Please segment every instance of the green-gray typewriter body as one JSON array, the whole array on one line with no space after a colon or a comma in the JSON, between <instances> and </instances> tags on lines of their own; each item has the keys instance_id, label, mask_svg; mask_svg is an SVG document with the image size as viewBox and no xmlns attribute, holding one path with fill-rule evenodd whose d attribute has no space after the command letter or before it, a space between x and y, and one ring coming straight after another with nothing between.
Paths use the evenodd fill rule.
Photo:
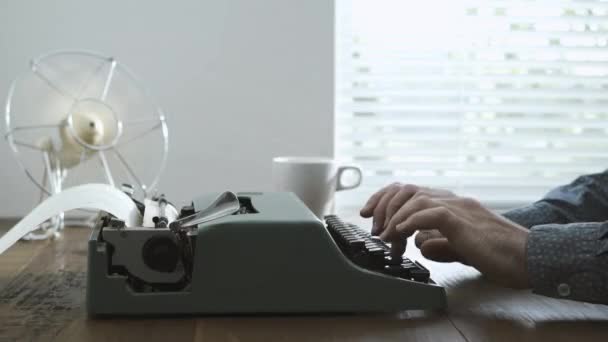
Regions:
<instances>
[{"instance_id":1,"label":"green-gray typewriter body","mask_svg":"<svg viewBox=\"0 0 608 342\"><path fill-rule=\"evenodd\" d=\"M177 232L167 228L141 227L126 227L107 213L101 213L89 242L87 293L87 308L90 315L130 315L332 313L385 312L413 309L434 309L446 307L445 290L432 282L424 266L404 258L397 260L390 258L387 246L358 227L330 215L323 223L292 193L237 193L242 208L236 213L203 223L188 232ZM194 200L190 210L198 211L209 205L218 194L210 193Z\"/></svg>"}]
</instances>

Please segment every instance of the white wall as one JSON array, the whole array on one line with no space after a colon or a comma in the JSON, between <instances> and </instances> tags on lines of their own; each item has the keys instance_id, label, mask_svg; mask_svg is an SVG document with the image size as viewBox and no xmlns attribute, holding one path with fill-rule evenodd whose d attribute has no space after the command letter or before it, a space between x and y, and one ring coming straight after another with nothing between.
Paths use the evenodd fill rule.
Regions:
<instances>
[{"instance_id":1,"label":"white wall","mask_svg":"<svg viewBox=\"0 0 608 342\"><path fill-rule=\"evenodd\" d=\"M263 190L271 188L270 161L273 155L333 155L333 0L269 0L107 1L57 1L3 0L0 4L0 97L3 103L10 83L17 73L23 71L29 59L50 50L77 48L102 52L113 56L130 67L147 85L151 93L169 116L170 144L169 161L159 189L180 204L199 193L214 190ZM0 141L0 216L19 216L31 209L36 200L36 189L19 169L5 141Z\"/></svg>"}]
</instances>

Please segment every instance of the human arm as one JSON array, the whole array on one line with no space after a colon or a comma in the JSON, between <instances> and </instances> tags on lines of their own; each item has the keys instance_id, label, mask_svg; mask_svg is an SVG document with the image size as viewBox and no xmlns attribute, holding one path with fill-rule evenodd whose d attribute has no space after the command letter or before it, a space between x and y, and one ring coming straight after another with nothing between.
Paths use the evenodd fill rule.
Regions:
<instances>
[{"instance_id":1,"label":"human arm","mask_svg":"<svg viewBox=\"0 0 608 342\"><path fill-rule=\"evenodd\" d=\"M527 228L531 228L527 245L527 267L530 285L535 293L554 297L601 303L608 303L608 222L608 171L582 176L570 183L551 190L543 199L528 206L512 210L504 214L505 217Z\"/></svg>"},{"instance_id":2,"label":"human arm","mask_svg":"<svg viewBox=\"0 0 608 342\"><path fill-rule=\"evenodd\" d=\"M535 293L553 297L608 304L608 222L584 222L583 223L553 224L539 225L531 228L526 249L526 265L530 285Z\"/></svg>"},{"instance_id":3,"label":"human arm","mask_svg":"<svg viewBox=\"0 0 608 342\"><path fill-rule=\"evenodd\" d=\"M552 190L540 200L530 205L511 210L503 214L507 218L525 227L530 228L537 225L548 224L564 224L576 222L599 222L608 221L608 170L601 173L592 174L580 176L570 183L556 188Z\"/></svg>"},{"instance_id":4,"label":"human arm","mask_svg":"<svg viewBox=\"0 0 608 342\"><path fill-rule=\"evenodd\" d=\"M532 287L535 292L543 295L608 304L608 254L607 225L596 223L555 224L535 226L529 231L521 225L491 211L474 200L455 196L448 192L408 185L394 184L379 191L380 195L371 198L361 212L362 216L374 216L376 234L388 241L400 241L418 231L416 243L425 257L438 261L459 261L475 267L490 279L505 286L520 288ZM384 205L384 215L375 215L381 212L378 205Z\"/></svg>"}]
</instances>

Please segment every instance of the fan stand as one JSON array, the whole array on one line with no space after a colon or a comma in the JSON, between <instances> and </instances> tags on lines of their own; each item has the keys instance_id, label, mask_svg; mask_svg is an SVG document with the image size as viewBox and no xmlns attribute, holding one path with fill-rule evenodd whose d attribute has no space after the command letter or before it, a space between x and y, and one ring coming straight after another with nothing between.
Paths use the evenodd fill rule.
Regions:
<instances>
[{"instance_id":1,"label":"fan stand","mask_svg":"<svg viewBox=\"0 0 608 342\"><path fill-rule=\"evenodd\" d=\"M24 240L44 240L50 238L56 238L60 236L60 232L64 229L66 225L93 228L95 223L96 214L86 218L66 219L65 214L62 212L50 219L40 225L37 230L30 233L23 237ZM61 192L63 188L63 183L67 175L67 169L61 167L60 161L53 149L52 148L42 151L43 160L45 169L43 176L43 187L49 186L50 190L50 194L41 189L39 200L39 204L47 197ZM104 171L113 186L113 180L108 168L104 167ZM82 156L84 157L86 150L85 148Z\"/></svg>"},{"instance_id":2,"label":"fan stand","mask_svg":"<svg viewBox=\"0 0 608 342\"><path fill-rule=\"evenodd\" d=\"M62 189L62 185L66 174L65 170L62 170L57 157L52 148L42 151L44 166L43 185L46 189L47 183L50 188L50 195L41 189L39 200L39 203L43 201L45 197L59 193ZM60 231L64 229L65 213L61 213L56 216L41 224L36 231L30 233L23 237L24 240L43 240L51 237L55 238L60 236Z\"/></svg>"}]
</instances>

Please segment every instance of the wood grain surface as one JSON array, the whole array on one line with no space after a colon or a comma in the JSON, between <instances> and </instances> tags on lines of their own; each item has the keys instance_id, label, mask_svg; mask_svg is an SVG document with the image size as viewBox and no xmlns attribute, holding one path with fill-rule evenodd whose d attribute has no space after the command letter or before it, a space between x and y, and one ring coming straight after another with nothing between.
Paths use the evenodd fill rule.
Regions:
<instances>
[{"instance_id":1,"label":"wood grain surface","mask_svg":"<svg viewBox=\"0 0 608 342\"><path fill-rule=\"evenodd\" d=\"M67 228L61 237L52 241L22 241L0 256L0 341L292 341L529 341L608 341L608 306L588 304L542 297L526 291L515 291L497 287L486 281L474 269L458 264L441 264L423 260L414 247L407 250L408 257L421 261L430 269L433 279L447 288L449 307L443 312L409 311L387 315L293 316L253 316L191 317L93 319L86 317L85 308L87 238L91 231L85 228ZM354 222L364 226L368 223L354 218ZM6 223L0 233L7 229Z\"/></svg>"}]
</instances>

